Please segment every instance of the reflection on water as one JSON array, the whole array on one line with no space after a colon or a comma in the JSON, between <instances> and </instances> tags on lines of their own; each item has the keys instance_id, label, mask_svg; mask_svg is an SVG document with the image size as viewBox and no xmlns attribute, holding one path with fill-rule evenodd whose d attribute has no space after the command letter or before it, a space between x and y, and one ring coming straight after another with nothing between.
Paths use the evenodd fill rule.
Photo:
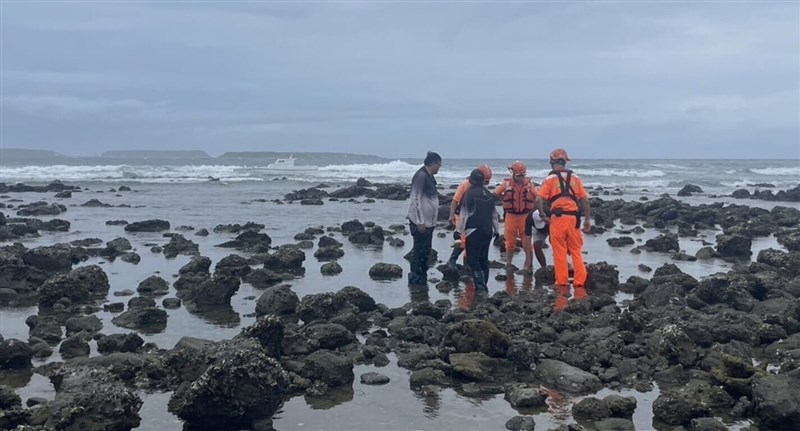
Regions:
<instances>
[{"instance_id":1,"label":"reflection on water","mask_svg":"<svg viewBox=\"0 0 800 431\"><path fill-rule=\"evenodd\" d=\"M546 402L548 410L556 422L567 423L572 419L571 408L574 401L564 396L558 391L544 388L548 395Z\"/></svg>"},{"instance_id":2,"label":"reflection on water","mask_svg":"<svg viewBox=\"0 0 800 431\"><path fill-rule=\"evenodd\" d=\"M409 293L411 302L430 302L429 289L428 284L411 284L411 282L408 286Z\"/></svg>"},{"instance_id":3,"label":"reflection on water","mask_svg":"<svg viewBox=\"0 0 800 431\"><path fill-rule=\"evenodd\" d=\"M533 274L522 274L521 279L518 279L515 273L511 272L507 272L505 282L504 280L505 291L510 297L515 298L520 293L530 292L534 283L534 278Z\"/></svg>"},{"instance_id":4,"label":"reflection on water","mask_svg":"<svg viewBox=\"0 0 800 431\"><path fill-rule=\"evenodd\" d=\"M493 294L491 287L487 290L476 289L475 285L471 281L467 281L464 286L463 291L457 287L453 292L454 297L457 307L463 310L471 310L484 301ZM531 274L524 274L519 278L512 272L507 272L504 276L497 278L503 280L504 292L512 298L516 297L520 294L529 293L533 289L534 283L534 276Z\"/></svg>"},{"instance_id":5,"label":"reflection on water","mask_svg":"<svg viewBox=\"0 0 800 431\"><path fill-rule=\"evenodd\" d=\"M554 310L559 311L565 310L568 305L570 297L575 301L583 300L586 296L586 289L581 286L574 287L571 291L569 285L552 285L555 294L554 305Z\"/></svg>"},{"instance_id":6,"label":"reflection on water","mask_svg":"<svg viewBox=\"0 0 800 431\"><path fill-rule=\"evenodd\" d=\"M423 412L426 418L431 419L436 418L441 407L441 399L439 394L442 388L432 385L422 387L419 391L415 392L415 396L421 400L423 404Z\"/></svg>"},{"instance_id":7,"label":"reflection on water","mask_svg":"<svg viewBox=\"0 0 800 431\"><path fill-rule=\"evenodd\" d=\"M190 313L203 319L209 323L220 327L235 328L239 326L241 322L240 315L229 305L225 306L215 307L191 308L187 307Z\"/></svg>"},{"instance_id":8,"label":"reflection on water","mask_svg":"<svg viewBox=\"0 0 800 431\"><path fill-rule=\"evenodd\" d=\"M482 401L486 401L492 399L499 393L503 393L502 387L492 384L489 385L480 383L470 382L455 388L457 394L465 400L479 406Z\"/></svg>"},{"instance_id":9,"label":"reflection on water","mask_svg":"<svg viewBox=\"0 0 800 431\"><path fill-rule=\"evenodd\" d=\"M24 368L26 369L10 370L0 370L0 384L7 385L14 389L26 387L30 382L33 375L33 371L32 368Z\"/></svg>"},{"instance_id":10,"label":"reflection on water","mask_svg":"<svg viewBox=\"0 0 800 431\"><path fill-rule=\"evenodd\" d=\"M467 282L463 290L457 288L454 292L454 298L455 298L457 307L463 310L468 310L474 308L475 287L472 282Z\"/></svg>"},{"instance_id":11,"label":"reflection on water","mask_svg":"<svg viewBox=\"0 0 800 431\"><path fill-rule=\"evenodd\" d=\"M316 396L306 395L303 397L310 408L318 410L325 410L330 409L339 405L353 400L355 393L354 388L350 386L333 388L324 394ZM363 391L359 391L359 395L363 395Z\"/></svg>"}]
</instances>

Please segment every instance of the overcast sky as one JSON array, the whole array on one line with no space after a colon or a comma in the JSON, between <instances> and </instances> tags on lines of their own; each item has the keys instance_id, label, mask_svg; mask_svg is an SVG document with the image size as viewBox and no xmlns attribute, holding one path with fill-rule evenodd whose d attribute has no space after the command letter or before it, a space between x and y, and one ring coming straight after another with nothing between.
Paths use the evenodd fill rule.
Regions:
<instances>
[{"instance_id":1,"label":"overcast sky","mask_svg":"<svg viewBox=\"0 0 800 431\"><path fill-rule=\"evenodd\" d=\"M393 157L421 157L431 148L448 157L544 158L555 145L567 148L573 158L800 158L800 4L796 2L540 2L516 3L306 2L12 2L0 1L1 147L49 149L72 155L92 155L115 149L202 149L215 156L227 151L343 151Z\"/></svg>"}]
</instances>

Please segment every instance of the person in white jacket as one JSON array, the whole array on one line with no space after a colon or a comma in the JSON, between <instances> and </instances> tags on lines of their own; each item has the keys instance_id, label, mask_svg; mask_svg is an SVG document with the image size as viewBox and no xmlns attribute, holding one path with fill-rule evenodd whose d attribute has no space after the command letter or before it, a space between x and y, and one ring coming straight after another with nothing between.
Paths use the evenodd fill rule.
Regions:
<instances>
[{"instance_id":1,"label":"person in white jacket","mask_svg":"<svg viewBox=\"0 0 800 431\"><path fill-rule=\"evenodd\" d=\"M409 284L427 285L427 272L429 268L429 257L432 247L432 239L437 220L439 205L439 198L434 177L438 172L442 164L441 156L435 152L429 151L426 156L423 166L416 172L411 182L410 199L410 204L407 217L410 223L410 229L413 239L413 246L410 261Z\"/></svg>"}]
</instances>

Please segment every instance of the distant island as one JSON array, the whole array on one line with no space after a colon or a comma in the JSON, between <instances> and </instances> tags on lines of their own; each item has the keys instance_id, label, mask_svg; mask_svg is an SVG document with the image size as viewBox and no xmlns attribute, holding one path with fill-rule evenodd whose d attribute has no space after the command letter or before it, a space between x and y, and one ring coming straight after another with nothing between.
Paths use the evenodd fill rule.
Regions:
<instances>
[{"instance_id":1,"label":"distant island","mask_svg":"<svg viewBox=\"0 0 800 431\"><path fill-rule=\"evenodd\" d=\"M198 150L116 150L114 151L106 151L99 156L102 158L135 159L174 159L185 160L212 159L212 157L204 151Z\"/></svg>"},{"instance_id":2,"label":"distant island","mask_svg":"<svg viewBox=\"0 0 800 431\"><path fill-rule=\"evenodd\" d=\"M203 150L114 150L104 152L98 156L71 156L48 150L41 150L10 148L0 148L0 165L54 165L59 164L74 165L103 163L108 164L133 164L140 165L166 163L175 164L186 163L190 164L199 162L206 163L218 163L228 165L266 165L273 162L278 158L288 158L291 154L297 159L299 164L320 165L337 165L385 163L394 160L372 155L337 152L279 152L269 151L227 152L217 157L213 157Z\"/></svg>"},{"instance_id":3,"label":"distant island","mask_svg":"<svg viewBox=\"0 0 800 431\"><path fill-rule=\"evenodd\" d=\"M267 162L271 163L278 158L287 158L291 155L298 160L300 164L314 164L318 165L339 164L348 164L363 163L367 164L378 163L383 163L394 160L372 155L359 154L335 152L276 152L261 151L257 152L227 152L216 158L221 161L232 162L242 161L251 163L255 161L260 163Z\"/></svg>"},{"instance_id":4,"label":"distant island","mask_svg":"<svg viewBox=\"0 0 800 431\"><path fill-rule=\"evenodd\" d=\"M0 163L6 164L21 161L37 161L50 160L56 158L64 158L69 156L67 156L54 151L46 150L27 149L7 148L0 148Z\"/></svg>"}]
</instances>

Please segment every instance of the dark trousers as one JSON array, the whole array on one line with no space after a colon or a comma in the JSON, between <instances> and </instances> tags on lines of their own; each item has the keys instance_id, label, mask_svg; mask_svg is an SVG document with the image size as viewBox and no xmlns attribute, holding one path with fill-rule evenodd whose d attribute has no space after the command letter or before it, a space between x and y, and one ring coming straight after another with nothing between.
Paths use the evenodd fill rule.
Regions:
<instances>
[{"instance_id":1,"label":"dark trousers","mask_svg":"<svg viewBox=\"0 0 800 431\"><path fill-rule=\"evenodd\" d=\"M492 227L482 227L477 229L469 235L466 246L467 258L467 262L470 268L474 283L476 287L486 288L489 276L489 272L488 255L493 233Z\"/></svg>"},{"instance_id":2,"label":"dark trousers","mask_svg":"<svg viewBox=\"0 0 800 431\"><path fill-rule=\"evenodd\" d=\"M427 271L429 268L428 262L432 247L432 242L434 227L428 227L424 234L420 233L414 223L410 222L410 229L413 239L413 244L412 253L410 257L410 264L409 283L422 284L427 283Z\"/></svg>"}]
</instances>

